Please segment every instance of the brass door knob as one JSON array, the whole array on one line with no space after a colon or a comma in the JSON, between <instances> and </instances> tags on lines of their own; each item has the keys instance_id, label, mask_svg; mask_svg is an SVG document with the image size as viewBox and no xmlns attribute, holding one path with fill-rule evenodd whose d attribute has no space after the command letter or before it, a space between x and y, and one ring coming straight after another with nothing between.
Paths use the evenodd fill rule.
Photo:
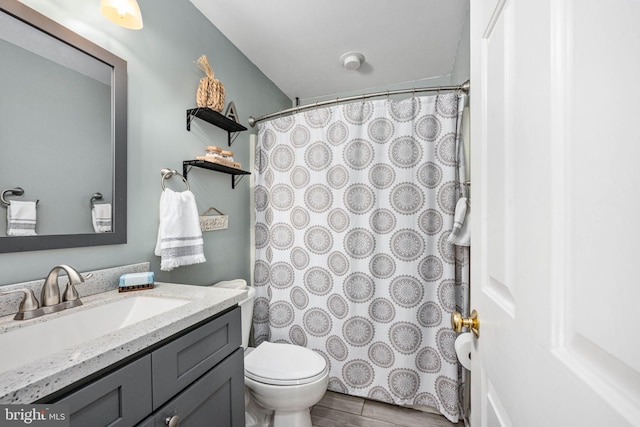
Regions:
<instances>
[{"instance_id":1,"label":"brass door knob","mask_svg":"<svg viewBox=\"0 0 640 427\"><path fill-rule=\"evenodd\" d=\"M451 317L451 321L452 327L455 332L461 332L463 328L469 328L473 332L476 337L479 337L479 333L480 323L477 311L473 310L469 318L463 318L461 314L457 311L452 313Z\"/></svg>"}]
</instances>

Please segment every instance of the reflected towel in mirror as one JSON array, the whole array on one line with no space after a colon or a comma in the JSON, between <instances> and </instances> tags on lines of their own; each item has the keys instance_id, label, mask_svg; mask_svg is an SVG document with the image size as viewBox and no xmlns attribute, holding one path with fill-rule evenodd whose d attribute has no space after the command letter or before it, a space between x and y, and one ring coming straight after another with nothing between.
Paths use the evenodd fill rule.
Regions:
<instances>
[{"instance_id":1,"label":"reflected towel in mirror","mask_svg":"<svg viewBox=\"0 0 640 427\"><path fill-rule=\"evenodd\" d=\"M37 235L36 231L36 202L28 201L17 201L13 200L7 208L7 236L33 236Z\"/></svg>"},{"instance_id":2,"label":"reflected towel in mirror","mask_svg":"<svg viewBox=\"0 0 640 427\"><path fill-rule=\"evenodd\" d=\"M111 204L107 203L101 204L96 204L91 208L92 224L95 232L100 233L111 232L112 220L112 209Z\"/></svg>"}]
</instances>

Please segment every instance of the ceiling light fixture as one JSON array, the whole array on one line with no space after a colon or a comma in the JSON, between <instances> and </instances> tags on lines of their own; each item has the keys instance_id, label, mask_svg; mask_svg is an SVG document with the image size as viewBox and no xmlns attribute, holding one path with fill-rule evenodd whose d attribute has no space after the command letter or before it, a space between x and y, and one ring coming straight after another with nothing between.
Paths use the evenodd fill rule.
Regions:
<instances>
[{"instance_id":1,"label":"ceiling light fixture","mask_svg":"<svg viewBox=\"0 0 640 427\"><path fill-rule=\"evenodd\" d=\"M364 62L365 58L363 54L355 52L348 52L343 54L340 58L340 63L341 61L342 66L348 70L357 70L361 65Z\"/></svg>"},{"instance_id":2,"label":"ceiling light fixture","mask_svg":"<svg viewBox=\"0 0 640 427\"><path fill-rule=\"evenodd\" d=\"M136 0L100 0L100 10L103 16L116 24L129 29L137 30L143 28L143 22L139 6Z\"/></svg>"}]
</instances>

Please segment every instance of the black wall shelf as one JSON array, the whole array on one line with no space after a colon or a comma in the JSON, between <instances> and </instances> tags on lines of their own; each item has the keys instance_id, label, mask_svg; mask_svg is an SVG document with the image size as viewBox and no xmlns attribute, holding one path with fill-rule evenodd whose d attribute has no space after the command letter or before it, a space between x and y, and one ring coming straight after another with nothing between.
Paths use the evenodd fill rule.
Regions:
<instances>
[{"instance_id":1,"label":"black wall shelf","mask_svg":"<svg viewBox=\"0 0 640 427\"><path fill-rule=\"evenodd\" d=\"M186 125L187 131L190 131L192 120L196 117L228 132L228 146L230 147L237 136L239 132L247 130L246 127L209 108L203 107L190 109L186 110Z\"/></svg>"},{"instance_id":2,"label":"black wall shelf","mask_svg":"<svg viewBox=\"0 0 640 427\"><path fill-rule=\"evenodd\" d=\"M231 175L231 185L234 190L236 186L245 175L250 175L250 172L235 168L210 162L203 160L187 160L183 162L183 175L187 180L188 173L191 167L197 167L214 171L225 173Z\"/></svg>"}]
</instances>

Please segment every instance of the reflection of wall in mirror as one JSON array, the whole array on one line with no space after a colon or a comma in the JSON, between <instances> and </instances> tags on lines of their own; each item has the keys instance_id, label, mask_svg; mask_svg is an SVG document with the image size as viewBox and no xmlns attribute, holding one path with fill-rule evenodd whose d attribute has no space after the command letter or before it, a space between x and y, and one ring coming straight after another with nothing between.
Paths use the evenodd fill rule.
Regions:
<instances>
[{"instance_id":1,"label":"reflection of wall in mirror","mask_svg":"<svg viewBox=\"0 0 640 427\"><path fill-rule=\"evenodd\" d=\"M0 55L3 59L3 65L0 69L0 90L3 100L0 112L0 190L19 186L26 190L22 200L39 200L37 230L39 235L93 233L89 200L95 192L103 193L105 202L111 202L112 178L111 87L87 75L68 68L55 61L44 58L6 41L0 39ZM97 67L110 72L110 67L91 58ZM0 236L6 236L6 220L0 222Z\"/></svg>"}]
</instances>

